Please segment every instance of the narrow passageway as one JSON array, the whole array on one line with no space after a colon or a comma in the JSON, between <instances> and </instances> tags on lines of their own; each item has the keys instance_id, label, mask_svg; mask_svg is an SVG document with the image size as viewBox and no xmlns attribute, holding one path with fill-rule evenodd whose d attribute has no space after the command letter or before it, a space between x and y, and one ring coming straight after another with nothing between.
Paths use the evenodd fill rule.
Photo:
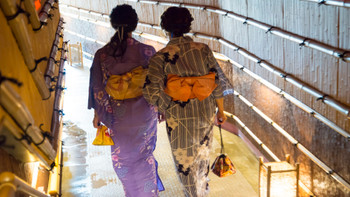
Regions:
<instances>
[{"instance_id":1,"label":"narrow passageway","mask_svg":"<svg viewBox=\"0 0 350 197\"><path fill-rule=\"evenodd\" d=\"M158 196L165 197L182 197L188 193L202 197L209 193L209 197L252 197L257 196L292 197L350 197L350 27L350 0L179 0L0 0L0 197L30 196L97 197L123 197L126 189L128 196L145 197L144 193L152 195L157 186L154 157L150 154L156 144L154 156L158 162L158 171L165 188ZM221 178L209 172L209 190L207 190L207 168L219 154L221 145L219 128L212 125L211 117L217 108L217 121L227 119L223 126L225 150L237 169L236 174ZM96 126L100 120L115 131L113 137L116 144L111 156L111 146L92 146L97 130L93 126L93 119ZM158 106L159 111L166 111L168 125L157 123L148 104ZM88 100L90 71L94 55L97 59L94 69L91 96ZM148 160L138 155L134 152L147 153ZM124 8L129 17L120 12L119 8ZM158 127L157 144L154 131ZM97 111L88 110L88 103ZM172 86L182 80L181 86ZM136 105L137 101L142 101L142 105ZM114 170L113 165L120 165Z\"/></svg>"},{"instance_id":2,"label":"narrow passageway","mask_svg":"<svg viewBox=\"0 0 350 197\"><path fill-rule=\"evenodd\" d=\"M63 166L62 195L65 197L79 197L83 196L100 197L120 197L124 196L123 189L121 183L113 170L109 146L97 146L91 145L97 131L92 127L93 111L87 109L88 88L89 76L89 69L92 60L84 59L84 67L66 64L66 85L67 89L65 94L64 111L65 114L64 119L65 124L62 139L64 143L63 150ZM229 132L223 131L224 142L227 153L237 168L236 174L223 178L219 178L211 172L209 176L210 180L210 197L232 196L239 197L252 197L257 196L258 166L258 160L240 138ZM183 197L181 185L177 176L165 128L165 123L158 124L158 138L155 152L155 156L159 164L159 174L165 187L165 191L161 192L159 196L170 197ZM219 136L218 128L214 128L215 137L211 154L211 163L220 151Z\"/></svg>"}]
</instances>

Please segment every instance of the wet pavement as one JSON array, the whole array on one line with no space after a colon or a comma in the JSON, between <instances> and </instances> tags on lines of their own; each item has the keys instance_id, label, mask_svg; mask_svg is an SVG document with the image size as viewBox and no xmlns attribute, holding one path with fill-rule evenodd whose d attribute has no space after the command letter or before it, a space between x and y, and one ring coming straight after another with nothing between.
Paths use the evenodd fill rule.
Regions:
<instances>
[{"instance_id":1,"label":"wet pavement","mask_svg":"<svg viewBox=\"0 0 350 197\"><path fill-rule=\"evenodd\" d=\"M65 125L63 130L62 139L64 143L63 148L63 164L62 197L123 197L124 193L121 183L113 170L109 146L93 146L92 142L95 136L96 131L92 125L93 111L87 109L89 73L90 60L84 59L84 67L66 65L66 88L64 102L64 121ZM238 166L254 166L241 172L238 168L237 173L228 177L218 178L210 172L210 197L228 197L232 196L239 197L252 197L257 196L257 178L258 162L256 158L244 144L240 138L233 134L223 130L225 141L225 148L233 161ZM155 152L155 156L159 164L159 174L162 180L166 190L160 193L160 197L183 197L182 188L176 173L165 128L165 124L163 123L158 125L158 135L157 146ZM211 154L211 160L212 162L220 150L218 129L215 127L215 138L213 144L213 150Z\"/></svg>"}]
</instances>

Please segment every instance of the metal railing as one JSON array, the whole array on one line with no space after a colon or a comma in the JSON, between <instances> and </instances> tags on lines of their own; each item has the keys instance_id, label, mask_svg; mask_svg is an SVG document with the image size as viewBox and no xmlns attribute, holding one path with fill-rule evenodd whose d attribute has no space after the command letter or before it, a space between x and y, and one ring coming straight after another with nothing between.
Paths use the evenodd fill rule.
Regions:
<instances>
[{"instance_id":1,"label":"metal railing","mask_svg":"<svg viewBox=\"0 0 350 197\"><path fill-rule=\"evenodd\" d=\"M246 16L240 15L231 11L221 9L208 6L197 5L185 3L175 3L159 1L143 0L125 0L130 2L151 4L165 6L172 6L183 7L191 9L197 9L214 13L220 14L234 19L240 21L244 24L251 25L261 29L272 34L280 37L297 43L301 46L308 47L322 52L333 56L337 58L341 59L346 62L350 62L350 51L348 51L328 45L324 43L305 37L287 31L279 28L253 19Z\"/></svg>"},{"instance_id":2,"label":"metal railing","mask_svg":"<svg viewBox=\"0 0 350 197\"><path fill-rule=\"evenodd\" d=\"M350 8L350 0L303 0L301 1L305 1L317 3L320 5L329 5L341 7Z\"/></svg>"}]
</instances>

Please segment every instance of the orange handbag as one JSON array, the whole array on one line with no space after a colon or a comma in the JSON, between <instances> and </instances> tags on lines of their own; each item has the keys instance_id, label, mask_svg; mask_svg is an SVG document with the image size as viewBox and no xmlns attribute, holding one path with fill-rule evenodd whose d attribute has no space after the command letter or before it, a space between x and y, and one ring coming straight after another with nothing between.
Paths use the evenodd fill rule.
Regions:
<instances>
[{"instance_id":1,"label":"orange handbag","mask_svg":"<svg viewBox=\"0 0 350 197\"><path fill-rule=\"evenodd\" d=\"M236 171L234 166L232 162L226 154L224 154L224 148L222 136L221 129L221 125L219 125L220 134L221 142L221 154L216 158L211 167L212 172L217 175L217 176L222 177L228 176L235 173Z\"/></svg>"}]
</instances>

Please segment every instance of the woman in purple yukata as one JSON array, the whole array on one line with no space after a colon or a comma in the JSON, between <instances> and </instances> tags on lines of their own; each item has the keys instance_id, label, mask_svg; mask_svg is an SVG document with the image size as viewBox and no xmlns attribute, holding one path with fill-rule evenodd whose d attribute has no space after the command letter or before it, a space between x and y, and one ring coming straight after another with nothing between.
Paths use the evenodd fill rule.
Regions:
<instances>
[{"instance_id":1,"label":"woman in purple yukata","mask_svg":"<svg viewBox=\"0 0 350 197\"><path fill-rule=\"evenodd\" d=\"M113 166L116 173L123 185L126 197L151 197L158 196L160 191L164 190L162 183L157 174L157 163L153 155L156 143L157 133L157 113L154 108L145 100L142 94L142 90L144 83L149 59L155 53L155 49L151 46L143 44L132 38L131 35L138 23L138 18L134 9L131 6L123 4L114 8L110 16L112 26L116 31L110 42L96 52L90 72L89 103L88 108L94 108L95 113L93 124L95 128L99 127L100 122L107 126L111 131L111 136L115 144L111 148Z\"/></svg>"}]
</instances>

